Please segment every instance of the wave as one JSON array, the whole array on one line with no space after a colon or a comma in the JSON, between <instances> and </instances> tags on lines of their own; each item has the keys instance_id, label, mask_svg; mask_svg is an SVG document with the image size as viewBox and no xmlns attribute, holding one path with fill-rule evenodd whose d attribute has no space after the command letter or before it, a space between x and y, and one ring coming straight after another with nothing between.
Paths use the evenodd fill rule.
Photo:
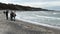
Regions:
<instances>
[{"instance_id":1,"label":"wave","mask_svg":"<svg viewBox=\"0 0 60 34\"><path fill-rule=\"evenodd\" d=\"M60 21L60 18L56 17L45 16L35 15L38 17L46 18L55 19L59 19Z\"/></svg>"},{"instance_id":2,"label":"wave","mask_svg":"<svg viewBox=\"0 0 60 34\"><path fill-rule=\"evenodd\" d=\"M31 23L37 25L43 26L56 29L60 29L60 27L56 26L54 26L46 24L35 22L28 20L22 19L18 17L16 17L17 20L21 20L25 22Z\"/></svg>"}]
</instances>

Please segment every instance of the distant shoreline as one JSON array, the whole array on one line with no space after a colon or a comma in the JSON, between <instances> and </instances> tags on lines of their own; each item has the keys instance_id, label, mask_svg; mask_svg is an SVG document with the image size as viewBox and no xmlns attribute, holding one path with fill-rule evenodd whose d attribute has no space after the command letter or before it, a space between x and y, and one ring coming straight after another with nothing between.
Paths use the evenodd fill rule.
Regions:
<instances>
[{"instance_id":1,"label":"distant shoreline","mask_svg":"<svg viewBox=\"0 0 60 34\"><path fill-rule=\"evenodd\" d=\"M7 10L5 9L14 10L26 11L52 11L52 10L41 8L32 7L28 6L17 5L11 4L0 3L0 10Z\"/></svg>"}]
</instances>

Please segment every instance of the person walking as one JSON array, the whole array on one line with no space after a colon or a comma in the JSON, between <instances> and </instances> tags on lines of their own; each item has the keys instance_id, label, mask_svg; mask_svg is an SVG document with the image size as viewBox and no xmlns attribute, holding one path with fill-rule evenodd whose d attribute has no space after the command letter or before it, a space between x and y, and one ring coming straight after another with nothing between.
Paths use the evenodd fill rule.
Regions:
<instances>
[{"instance_id":1,"label":"person walking","mask_svg":"<svg viewBox=\"0 0 60 34\"><path fill-rule=\"evenodd\" d=\"M6 15L6 20L8 20L8 10L7 10L5 12L4 10L4 14Z\"/></svg>"}]
</instances>

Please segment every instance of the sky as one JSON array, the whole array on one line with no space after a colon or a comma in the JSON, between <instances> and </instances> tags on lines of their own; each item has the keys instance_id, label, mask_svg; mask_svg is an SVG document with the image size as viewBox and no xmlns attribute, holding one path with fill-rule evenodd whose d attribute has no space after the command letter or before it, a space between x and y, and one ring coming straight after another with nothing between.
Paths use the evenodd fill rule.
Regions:
<instances>
[{"instance_id":1,"label":"sky","mask_svg":"<svg viewBox=\"0 0 60 34\"><path fill-rule=\"evenodd\" d=\"M13 4L11 3L16 4L17 4L21 5L26 6L36 7L41 8L53 10L60 10L60 0L0 0L0 2L4 3L8 3L6 4L10 3Z\"/></svg>"}]
</instances>

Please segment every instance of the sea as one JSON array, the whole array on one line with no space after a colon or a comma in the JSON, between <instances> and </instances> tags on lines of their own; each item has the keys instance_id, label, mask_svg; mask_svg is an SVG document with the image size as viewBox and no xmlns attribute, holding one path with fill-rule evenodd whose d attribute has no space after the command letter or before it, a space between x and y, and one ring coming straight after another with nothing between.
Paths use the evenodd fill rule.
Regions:
<instances>
[{"instance_id":1,"label":"sea","mask_svg":"<svg viewBox=\"0 0 60 34\"><path fill-rule=\"evenodd\" d=\"M21 11L19 12L20 11L16 12L17 16L16 15L16 19L24 21L30 23L38 25L40 25L48 27L60 29L60 11Z\"/></svg>"}]
</instances>

